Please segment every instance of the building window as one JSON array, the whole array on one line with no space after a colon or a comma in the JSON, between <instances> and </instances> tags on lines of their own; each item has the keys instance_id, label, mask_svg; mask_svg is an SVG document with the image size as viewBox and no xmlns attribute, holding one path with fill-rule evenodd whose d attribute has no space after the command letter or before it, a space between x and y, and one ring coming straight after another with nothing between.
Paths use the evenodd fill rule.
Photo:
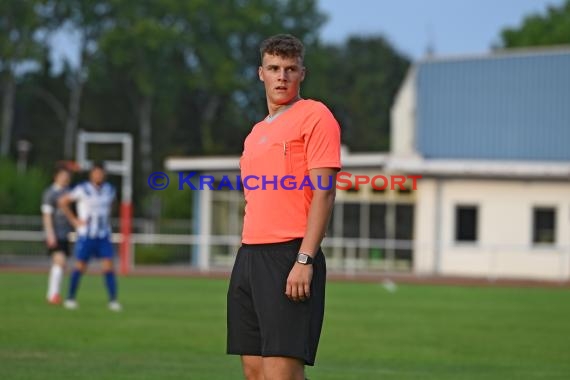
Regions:
<instances>
[{"instance_id":1,"label":"building window","mask_svg":"<svg viewBox=\"0 0 570 380\"><path fill-rule=\"evenodd\" d=\"M535 207L533 210L533 243L538 244L554 244L556 239L555 238L555 226L556 212L555 208L539 207Z\"/></svg>"},{"instance_id":2,"label":"building window","mask_svg":"<svg viewBox=\"0 0 570 380\"><path fill-rule=\"evenodd\" d=\"M455 219L455 240L459 242L473 242L477 241L478 208L477 206L459 205L461 206L456 206Z\"/></svg>"},{"instance_id":3,"label":"building window","mask_svg":"<svg viewBox=\"0 0 570 380\"><path fill-rule=\"evenodd\" d=\"M414 206L409 204L396 204L396 229L395 234L397 240L405 240L409 241L413 240L414 213Z\"/></svg>"},{"instance_id":4,"label":"building window","mask_svg":"<svg viewBox=\"0 0 570 380\"><path fill-rule=\"evenodd\" d=\"M344 203L343 212L343 232L344 237L349 238L360 238L360 203Z\"/></svg>"},{"instance_id":5,"label":"building window","mask_svg":"<svg viewBox=\"0 0 570 380\"><path fill-rule=\"evenodd\" d=\"M385 219L386 209L386 204L370 204L369 215L369 232L368 236L372 239L385 239L386 237Z\"/></svg>"}]
</instances>

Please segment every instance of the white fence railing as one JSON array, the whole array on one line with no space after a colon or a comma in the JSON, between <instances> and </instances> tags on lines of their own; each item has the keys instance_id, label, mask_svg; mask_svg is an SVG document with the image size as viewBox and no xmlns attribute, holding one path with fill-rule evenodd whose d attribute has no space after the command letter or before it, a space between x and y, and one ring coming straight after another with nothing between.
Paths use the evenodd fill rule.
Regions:
<instances>
[{"instance_id":1,"label":"white fence railing","mask_svg":"<svg viewBox=\"0 0 570 380\"><path fill-rule=\"evenodd\" d=\"M474 245L422 244L409 240L372 239L327 237L322 244L327 257L327 265L330 270L347 274L395 272L435 275L446 275L476 277L485 277L490 280L505 278L522 278L570 281L570 246L556 246L544 247L513 245ZM131 267L135 270L149 265L175 268L193 268L205 271L212 270L230 270L241 241L240 235L215 235L205 236L186 234L158 234L138 233L132 235L132 248ZM45 257L44 234L40 231L0 230L0 265L7 262L11 264L28 263L35 258L36 262L46 263ZM121 235L117 233L112 235L112 241L118 244L121 240ZM439 247L440 253L434 252L434 246ZM517 273L516 267L521 268Z\"/></svg>"},{"instance_id":2,"label":"white fence railing","mask_svg":"<svg viewBox=\"0 0 570 380\"><path fill-rule=\"evenodd\" d=\"M187 234L137 234L131 235L132 247L131 267L135 269L139 266L147 264L189 264L204 270L212 268L231 268L237 251L241 243L241 237L236 235L210 235L204 241L204 236ZM406 241L370 239L327 238L323 244L323 248L326 252L328 267L333 270L340 270L352 273L361 270L389 270L412 271L411 254L413 241ZM44 234L40 231L12 231L0 230L0 264L3 258L9 257L12 263L18 263L18 257L25 258L45 255ZM112 243L120 244L121 236L118 232L112 235ZM72 232L69 239L73 242L76 238ZM207 241L207 248L203 245Z\"/></svg>"}]
</instances>

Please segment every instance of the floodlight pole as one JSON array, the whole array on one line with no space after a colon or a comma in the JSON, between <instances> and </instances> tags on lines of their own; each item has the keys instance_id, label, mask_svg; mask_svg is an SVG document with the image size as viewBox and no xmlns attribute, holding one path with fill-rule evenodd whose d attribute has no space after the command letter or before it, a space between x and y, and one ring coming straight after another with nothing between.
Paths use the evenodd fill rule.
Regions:
<instances>
[{"instance_id":1,"label":"floodlight pole","mask_svg":"<svg viewBox=\"0 0 570 380\"><path fill-rule=\"evenodd\" d=\"M129 133L87 132L80 130L77 136L77 149L76 160L82 170L87 170L91 168L93 162L87 159L87 144L122 144L122 159L119 161L105 161L105 168L108 173L122 176L120 215L120 229L121 237L119 253L120 263L119 272L124 275L128 274L131 268L131 259L132 255L131 248L132 218L132 158L133 154L132 137Z\"/></svg>"}]
</instances>

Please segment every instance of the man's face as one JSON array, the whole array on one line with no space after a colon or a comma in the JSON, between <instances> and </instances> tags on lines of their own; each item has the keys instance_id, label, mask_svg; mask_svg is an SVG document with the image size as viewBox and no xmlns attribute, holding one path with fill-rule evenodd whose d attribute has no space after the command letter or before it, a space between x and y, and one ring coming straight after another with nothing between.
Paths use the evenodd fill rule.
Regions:
<instances>
[{"instance_id":1,"label":"man's face","mask_svg":"<svg viewBox=\"0 0 570 380\"><path fill-rule=\"evenodd\" d=\"M69 185L71 178L70 173L64 170L62 170L57 173L55 177L55 181L58 185L62 187L66 187Z\"/></svg>"},{"instance_id":2,"label":"man's face","mask_svg":"<svg viewBox=\"0 0 570 380\"><path fill-rule=\"evenodd\" d=\"M105 172L103 169L99 168L95 168L91 170L90 175L90 181L95 184L100 186L103 182L105 178Z\"/></svg>"},{"instance_id":3,"label":"man's face","mask_svg":"<svg viewBox=\"0 0 570 380\"><path fill-rule=\"evenodd\" d=\"M274 55L264 54L262 61L262 66L259 67L259 77L264 83L267 98L270 103L276 105L283 105L288 103L299 95L300 85L304 78L305 74L305 69L302 65L301 58L286 58Z\"/></svg>"}]
</instances>

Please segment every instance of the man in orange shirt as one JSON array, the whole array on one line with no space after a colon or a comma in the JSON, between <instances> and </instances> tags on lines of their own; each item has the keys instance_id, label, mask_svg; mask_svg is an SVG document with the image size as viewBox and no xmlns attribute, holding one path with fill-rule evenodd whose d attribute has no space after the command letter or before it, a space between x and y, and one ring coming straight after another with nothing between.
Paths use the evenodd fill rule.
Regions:
<instances>
[{"instance_id":1,"label":"man in orange shirt","mask_svg":"<svg viewBox=\"0 0 570 380\"><path fill-rule=\"evenodd\" d=\"M340 167L340 127L327 107L318 101L301 99L300 86L305 76L303 63L304 47L298 39L290 35L276 35L264 41L260 49L262 63L259 69L259 78L264 84L269 115L255 125L245 141L240 164L246 203L242 241L233 269L228 292L228 324L227 353L241 355L244 374L248 380L269 379L304 379L304 365L314 365L323 320L326 274L325 258L320 248L334 204L336 174ZM260 178L254 186L246 186L245 177ZM305 178L309 178L313 186L298 186ZM281 181L287 175L288 181Z\"/></svg>"}]
</instances>

